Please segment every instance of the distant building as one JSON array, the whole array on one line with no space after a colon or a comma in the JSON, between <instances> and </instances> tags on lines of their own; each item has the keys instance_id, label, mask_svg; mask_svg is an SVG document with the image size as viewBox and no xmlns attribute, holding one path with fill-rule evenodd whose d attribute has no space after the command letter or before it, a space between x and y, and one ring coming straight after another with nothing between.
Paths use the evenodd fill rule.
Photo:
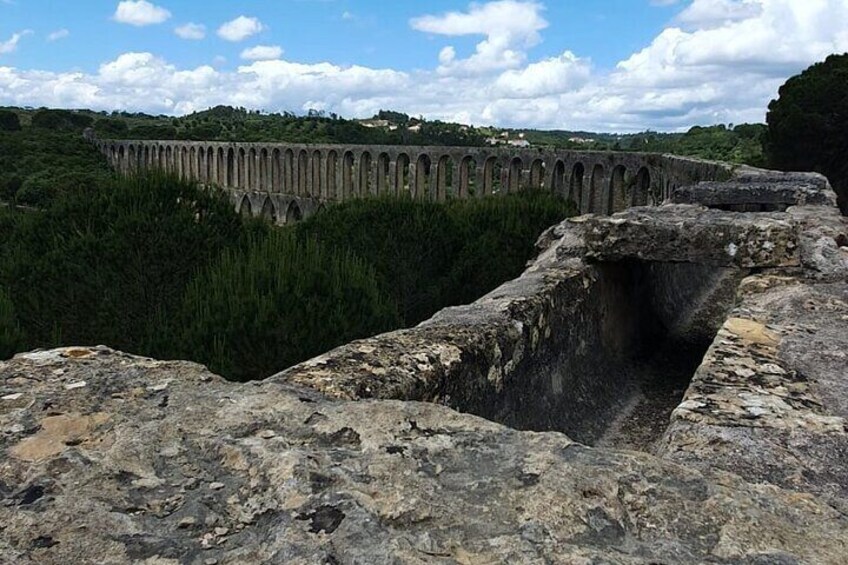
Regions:
<instances>
[{"instance_id":1,"label":"distant building","mask_svg":"<svg viewBox=\"0 0 848 565\"><path fill-rule=\"evenodd\" d=\"M365 119L363 120L358 120L358 123L363 126L369 128L389 128L391 123L387 120L379 119Z\"/></svg>"}]
</instances>

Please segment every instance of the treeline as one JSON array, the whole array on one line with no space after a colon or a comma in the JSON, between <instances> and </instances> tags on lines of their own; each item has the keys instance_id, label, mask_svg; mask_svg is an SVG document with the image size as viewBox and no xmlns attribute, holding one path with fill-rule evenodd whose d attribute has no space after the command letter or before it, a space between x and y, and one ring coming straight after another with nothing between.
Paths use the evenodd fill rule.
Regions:
<instances>
[{"instance_id":1,"label":"treeline","mask_svg":"<svg viewBox=\"0 0 848 565\"><path fill-rule=\"evenodd\" d=\"M149 176L116 180L84 190L61 193L39 214L0 209L0 357L39 347L101 343L138 354L195 360L230 378L240 380L260 378L353 339L416 323L447 305L469 302L522 271L540 231L573 212L567 203L550 195L532 194L439 204L404 199L359 200L333 206L306 222L282 229L237 215L226 195L169 177Z\"/></svg>"},{"instance_id":2,"label":"treeline","mask_svg":"<svg viewBox=\"0 0 848 565\"><path fill-rule=\"evenodd\" d=\"M88 189L111 181L112 173L103 157L94 146L83 139L82 132L94 123L94 119L86 115L63 110L41 110L29 113L0 110L0 202L40 208L48 205L58 193Z\"/></svg>"},{"instance_id":3,"label":"treeline","mask_svg":"<svg viewBox=\"0 0 848 565\"><path fill-rule=\"evenodd\" d=\"M617 134L582 132L528 130L521 132L531 144L551 146L574 150L619 151L631 151L665 153L756 166L767 166L767 160L764 154L763 144L768 128L763 124L720 125L711 126L696 126L684 133L664 133L649 131L633 134Z\"/></svg>"}]
</instances>

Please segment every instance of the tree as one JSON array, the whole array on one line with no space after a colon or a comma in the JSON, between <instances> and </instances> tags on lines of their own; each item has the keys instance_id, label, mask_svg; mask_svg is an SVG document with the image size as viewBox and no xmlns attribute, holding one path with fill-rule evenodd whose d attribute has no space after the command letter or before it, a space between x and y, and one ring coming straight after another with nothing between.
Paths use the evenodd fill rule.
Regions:
<instances>
[{"instance_id":1,"label":"tree","mask_svg":"<svg viewBox=\"0 0 848 565\"><path fill-rule=\"evenodd\" d=\"M787 170L817 171L827 176L838 195L842 212L848 215L848 108L848 54L830 56L823 62L815 64L800 74L789 79L779 90L779 98L770 103L767 118L766 150L772 167Z\"/></svg>"},{"instance_id":2,"label":"tree","mask_svg":"<svg viewBox=\"0 0 848 565\"><path fill-rule=\"evenodd\" d=\"M0 110L0 131L19 131L21 128L20 121L18 115L14 112L6 110Z\"/></svg>"}]
</instances>

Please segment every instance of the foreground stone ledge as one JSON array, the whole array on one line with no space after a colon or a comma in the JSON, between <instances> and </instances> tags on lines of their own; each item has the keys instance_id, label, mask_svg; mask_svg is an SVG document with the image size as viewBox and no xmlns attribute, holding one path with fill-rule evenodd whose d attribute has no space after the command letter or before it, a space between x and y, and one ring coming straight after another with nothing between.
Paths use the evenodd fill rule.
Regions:
<instances>
[{"instance_id":1,"label":"foreground stone ledge","mask_svg":"<svg viewBox=\"0 0 848 565\"><path fill-rule=\"evenodd\" d=\"M520 432L436 405L393 401L332 402L307 389L274 383L232 384L187 362L158 362L102 348L68 348L22 355L0 365L0 562L28 564L107 563L529 563L654 562L677 563L841 563L848 545L848 518L814 495L802 495L765 484L751 484L731 473L691 469L645 454L586 448L557 433Z\"/></svg>"},{"instance_id":2,"label":"foreground stone ledge","mask_svg":"<svg viewBox=\"0 0 848 565\"><path fill-rule=\"evenodd\" d=\"M585 237L587 250L586 259L594 261L619 261L627 259L667 262L690 262L716 266L748 268L755 267L787 267L800 265L796 225L786 214L748 214L707 209L701 206L679 205L665 205L660 207L636 207L609 217L591 217L587 219Z\"/></svg>"}]
</instances>

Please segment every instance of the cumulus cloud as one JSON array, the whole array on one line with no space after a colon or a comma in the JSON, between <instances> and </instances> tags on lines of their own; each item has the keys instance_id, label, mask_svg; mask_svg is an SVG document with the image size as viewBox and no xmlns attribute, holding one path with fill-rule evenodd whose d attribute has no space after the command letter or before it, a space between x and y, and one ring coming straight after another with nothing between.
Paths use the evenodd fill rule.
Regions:
<instances>
[{"instance_id":1,"label":"cumulus cloud","mask_svg":"<svg viewBox=\"0 0 848 565\"><path fill-rule=\"evenodd\" d=\"M153 4L144 0L124 0L119 3L113 16L115 21L140 27L150 25L162 23L170 18L171 14L167 9Z\"/></svg>"},{"instance_id":2,"label":"cumulus cloud","mask_svg":"<svg viewBox=\"0 0 848 565\"><path fill-rule=\"evenodd\" d=\"M247 17L242 15L222 25L218 30L218 36L228 41L235 42L241 41L264 30L264 25L256 17Z\"/></svg>"},{"instance_id":3,"label":"cumulus cloud","mask_svg":"<svg viewBox=\"0 0 848 565\"><path fill-rule=\"evenodd\" d=\"M189 22L181 26L179 26L174 29L174 33L180 38L190 40L201 40L205 38L206 30L204 25Z\"/></svg>"},{"instance_id":4,"label":"cumulus cloud","mask_svg":"<svg viewBox=\"0 0 848 565\"><path fill-rule=\"evenodd\" d=\"M0 42L0 54L5 54L14 52L17 48L19 42L23 37L32 33L32 30L24 30L20 32L14 33L8 40Z\"/></svg>"},{"instance_id":5,"label":"cumulus cloud","mask_svg":"<svg viewBox=\"0 0 848 565\"><path fill-rule=\"evenodd\" d=\"M0 104L88 107L176 114L224 104L277 111L318 108L348 116L365 117L384 107L430 118L503 126L622 131L686 129L690 125L764 120L766 105L786 78L832 53L848 51L848 0L695 0L680 11L680 17L655 36L651 42L610 69L599 69L578 52L565 51L556 56L530 59L530 46L539 41L545 25L539 4L513 1L473 5L466 11L413 19L414 29L444 37L478 35L484 38L471 55L464 55L453 45L442 45L430 69L411 72L327 63L305 64L282 59L282 53L270 52L233 70L210 65L185 69L151 53L125 53L91 73L21 70L0 66ZM473 60L490 63L483 72L462 67ZM486 60L494 51L502 55L511 49L516 57ZM506 19L499 10L507 10L512 16ZM531 16L519 21L518 13ZM469 17L473 13L486 23Z\"/></svg>"},{"instance_id":6,"label":"cumulus cloud","mask_svg":"<svg viewBox=\"0 0 848 565\"><path fill-rule=\"evenodd\" d=\"M251 60L264 60L279 59L282 55L283 51L280 46L259 45L243 50L240 55L242 59Z\"/></svg>"},{"instance_id":7,"label":"cumulus cloud","mask_svg":"<svg viewBox=\"0 0 848 565\"><path fill-rule=\"evenodd\" d=\"M475 53L465 59L457 59L454 51L450 51L454 56L444 58L438 70L443 74L482 74L493 71L520 66L526 60L526 50L540 42L541 37L539 32L549 26L541 14L544 6L534 1L498 0L484 4L472 4L467 12L450 12L439 15L427 15L411 19L410 24L413 29L437 35L454 36L483 35L485 39L476 45Z\"/></svg>"},{"instance_id":8,"label":"cumulus cloud","mask_svg":"<svg viewBox=\"0 0 848 565\"><path fill-rule=\"evenodd\" d=\"M60 40L68 37L70 34L69 30L63 28L50 33L47 37L47 41L51 42Z\"/></svg>"}]
</instances>

